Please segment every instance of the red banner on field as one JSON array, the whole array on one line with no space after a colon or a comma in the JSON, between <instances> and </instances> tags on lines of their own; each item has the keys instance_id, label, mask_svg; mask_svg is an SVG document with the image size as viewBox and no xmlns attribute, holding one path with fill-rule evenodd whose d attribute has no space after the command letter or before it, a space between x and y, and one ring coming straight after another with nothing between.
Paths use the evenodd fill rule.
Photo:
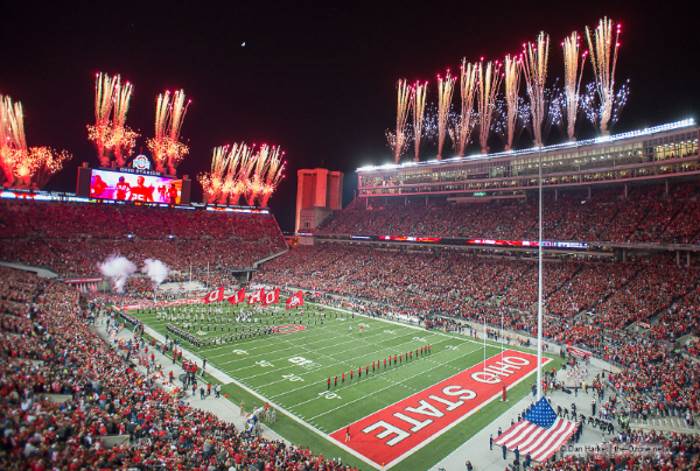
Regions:
<instances>
[{"instance_id":1,"label":"red banner on field","mask_svg":"<svg viewBox=\"0 0 700 471\"><path fill-rule=\"evenodd\" d=\"M286 301L286 308L287 310L303 306L304 304L303 295L303 291L300 290L290 296Z\"/></svg>"},{"instance_id":2,"label":"red banner on field","mask_svg":"<svg viewBox=\"0 0 700 471\"><path fill-rule=\"evenodd\" d=\"M463 371L428 388L338 430L332 433L331 437L359 453L379 466L390 466L401 460L408 453L425 445L439 436L494 399L499 398L504 387L508 388L523 379L536 369L537 355L511 350L506 350L469 369ZM351 438L347 441L346 435L348 431ZM543 357L543 364L550 360Z\"/></svg>"},{"instance_id":3,"label":"red banner on field","mask_svg":"<svg viewBox=\"0 0 700 471\"><path fill-rule=\"evenodd\" d=\"M227 299L229 303L235 305L241 303L245 300L245 287L241 288L230 296Z\"/></svg>"},{"instance_id":4,"label":"red banner on field","mask_svg":"<svg viewBox=\"0 0 700 471\"><path fill-rule=\"evenodd\" d=\"M202 300L205 304L214 303L223 301L224 297L224 287L220 287L214 290L213 290L206 294Z\"/></svg>"}]
</instances>

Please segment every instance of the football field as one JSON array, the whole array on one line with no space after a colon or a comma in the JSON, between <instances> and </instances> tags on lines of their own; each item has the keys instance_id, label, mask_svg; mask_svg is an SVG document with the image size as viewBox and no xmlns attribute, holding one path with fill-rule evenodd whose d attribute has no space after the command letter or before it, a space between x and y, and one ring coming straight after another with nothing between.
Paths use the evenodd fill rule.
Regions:
<instances>
[{"instance_id":1,"label":"football field","mask_svg":"<svg viewBox=\"0 0 700 471\"><path fill-rule=\"evenodd\" d=\"M162 334L176 338L181 345L234 379L234 384L223 386L233 400L247 400L246 406L258 403L261 395L279 411L278 416L292 415L295 427L308 428L304 431L315 438L301 442L314 449L316 442L327 440L319 450L330 455L337 446L349 460L363 468L421 469L437 461L502 412L508 405L500 400L503 388L507 388L510 403L528 393L534 378L536 359L532 353L465 337L352 314L308 303L303 309L286 311L278 306L253 309L220 304L214 307L199 305L174 307L156 310L130 311L133 315ZM292 442L298 443L299 430L293 433L280 421L270 426ZM246 389L257 394L256 398L244 393ZM437 448L425 447L432 442Z\"/></svg>"}]
</instances>

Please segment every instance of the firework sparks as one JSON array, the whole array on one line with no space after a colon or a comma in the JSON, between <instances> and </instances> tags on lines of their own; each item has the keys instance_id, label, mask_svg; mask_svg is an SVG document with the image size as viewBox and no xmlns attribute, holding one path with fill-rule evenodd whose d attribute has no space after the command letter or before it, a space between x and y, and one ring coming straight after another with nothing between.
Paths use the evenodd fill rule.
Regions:
<instances>
[{"instance_id":1,"label":"firework sparks","mask_svg":"<svg viewBox=\"0 0 700 471\"><path fill-rule=\"evenodd\" d=\"M621 25L617 24L613 37L613 21L604 16L593 32L586 26L586 32L594 75L596 90L599 100L599 127L602 134L607 135L609 131L609 126L612 115L615 98L615 74L620 44L619 39L621 32Z\"/></svg>"},{"instance_id":2,"label":"firework sparks","mask_svg":"<svg viewBox=\"0 0 700 471\"><path fill-rule=\"evenodd\" d=\"M262 193L264 184L265 175L272 160L279 158L280 146L270 146L263 143L254 157L253 173L246 190L246 198L248 206L253 206L258 198Z\"/></svg>"},{"instance_id":3,"label":"firework sparks","mask_svg":"<svg viewBox=\"0 0 700 471\"><path fill-rule=\"evenodd\" d=\"M239 167L230 198L230 204L238 204L241 196L247 192L251 185L253 171L256 165L256 160L258 153L255 149L255 145L253 145L246 154L242 155L239 165Z\"/></svg>"},{"instance_id":4,"label":"firework sparks","mask_svg":"<svg viewBox=\"0 0 700 471\"><path fill-rule=\"evenodd\" d=\"M247 147L245 143L234 143L230 150L226 159L226 162L221 174L222 185L221 186L221 192L218 201L221 204L226 204L232 192L235 185L235 179L242 153L246 151ZM228 151L228 145L226 150Z\"/></svg>"},{"instance_id":5,"label":"firework sparks","mask_svg":"<svg viewBox=\"0 0 700 471\"><path fill-rule=\"evenodd\" d=\"M468 63L463 59L460 70L460 84L461 112L454 129L450 130L450 134L456 148L458 156L463 156L468 143L475 123L474 104L474 99L476 91L477 75L477 68L476 64Z\"/></svg>"},{"instance_id":6,"label":"firework sparks","mask_svg":"<svg viewBox=\"0 0 700 471\"><path fill-rule=\"evenodd\" d=\"M580 99L580 87L587 55L587 51L580 55L580 38L577 32L575 31L565 38L562 44L564 57L564 85L567 132L568 140L575 140L575 125L579 107Z\"/></svg>"},{"instance_id":7,"label":"firework sparks","mask_svg":"<svg viewBox=\"0 0 700 471\"><path fill-rule=\"evenodd\" d=\"M151 152L158 171L163 172L167 166L169 174L175 175L177 167L189 152L189 147L180 141L181 130L190 102L186 100L184 90L179 90L171 95L170 90L158 95L156 102L155 127L155 136L147 141L147 146Z\"/></svg>"},{"instance_id":8,"label":"firework sparks","mask_svg":"<svg viewBox=\"0 0 700 471\"><path fill-rule=\"evenodd\" d=\"M481 61L478 66L477 97L477 110L479 117L479 139L482 153L486 154L488 151L488 141L496 98L501 83L502 77L500 71L500 63L490 61L485 64Z\"/></svg>"},{"instance_id":9,"label":"firework sparks","mask_svg":"<svg viewBox=\"0 0 700 471\"><path fill-rule=\"evenodd\" d=\"M397 104L396 127L395 132L387 131L386 134L387 141L393 152L395 162L398 163L406 147L407 142L406 127L409 109L411 102L411 93L412 89L405 79L400 79L397 84Z\"/></svg>"},{"instance_id":10,"label":"firework sparks","mask_svg":"<svg viewBox=\"0 0 700 471\"><path fill-rule=\"evenodd\" d=\"M539 147L543 145L542 126L545 118L546 110L545 111L546 103L544 93L547 76L548 57L549 49L549 36L543 32L540 32L535 43L528 43L524 45L523 64L523 70L526 83L526 88L530 101L531 123L535 145Z\"/></svg>"},{"instance_id":11,"label":"firework sparks","mask_svg":"<svg viewBox=\"0 0 700 471\"><path fill-rule=\"evenodd\" d=\"M102 73L97 73L95 84L95 123L87 126L89 140L95 144L100 165L105 167L110 165L110 150L114 153L115 160L120 168L126 164L125 160L132 152L139 134L126 126L126 117L133 88L132 84L128 82L122 84L120 75L112 76Z\"/></svg>"},{"instance_id":12,"label":"firework sparks","mask_svg":"<svg viewBox=\"0 0 700 471\"><path fill-rule=\"evenodd\" d=\"M598 128L598 124L600 117L600 106L598 100L598 95L595 83L589 83L584 87L584 92L580 99L580 106L586 119L592 124L594 128ZM619 120L621 113L629 98L630 88L629 89L629 78L616 90L611 116L608 127L612 126Z\"/></svg>"},{"instance_id":13,"label":"firework sparks","mask_svg":"<svg viewBox=\"0 0 700 471\"><path fill-rule=\"evenodd\" d=\"M270 198L284 176L284 172L285 164L282 160L285 152L279 153L279 152L271 157L267 170L260 198L260 207L267 207Z\"/></svg>"},{"instance_id":14,"label":"firework sparks","mask_svg":"<svg viewBox=\"0 0 700 471\"><path fill-rule=\"evenodd\" d=\"M111 126L111 134L109 138L107 147L113 148L115 158L119 167L123 167L126 162L126 158L132 154L134 146L139 134L126 126L126 116L133 89L132 83L127 82L121 86L119 76L117 76L117 83L114 96L113 116Z\"/></svg>"},{"instance_id":15,"label":"firework sparks","mask_svg":"<svg viewBox=\"0 0 700 471\"><path fill-rule=\"evenodd\" d=\"M414 157L414 161L419 161L421 139L423 135L423 126L424 122L427 92L428 82L420 83L421 82L416 82L413 87L413 93L412 91L413 100L412 104L413 118Z\"/></svg>"},{"instance_id":16,"label":"firework sparks","mask_svg":"<svg viewBox=\"0 0 700 471\"><path fill-rule=\"evenodd\" d=\"M504 118L505 116L506 151L511 150L513 145L513 141L515 136L518 113L519 94L522 62L521 58L516 58L510 55L506 55L504 63L504 99L506 108Z\"/></svg>"},{"instance_id":17,"label":"firework sparks","mask_svg":"<svg viewBox=\"0 0 700 471\"><path fill-rule=\"evenodd\" d=\"M105 151L108 147L108 141L111 130L110 121L111 112L114 105L114 95L119 79L118 75L113 77L107 74L101 72L96 75L95 86L95 100L94 104L95 118L95 125L88 125L88 137L96 146L98 159L101 166L105 167L109 166L110 159Z\"/></svg>"},{"instance_id":18,"label":"firework sparks","mask_svg":"<svg viewBox=\"0 0 700 471\"><path fill-rule=\"evenodd\" d=\"M456 79L456 77L452 76L448 70L444 78L438 75L437 79L438 89L438 104L437 119L438 137L438 151L437 158L439 161L442 157L444 143L447 132L448 120Z\"/></svg>"},{"instance_id":19,"label":"firework sparks","mask_svg":"<svg viewBox=\"0 0 700 471\"><path fill-rule=\"evenodd\" d=\"M14 186L19 188L42 187L52 175L59 171L63 166L64 162L72 157L67 151L56 151L48 147L27 147L24 127L23 110L20 102L13 103L11 97L0 95L0 162L5 180L4 185L8 187Z\"/></svg>"},{"instance_id":20,"label":"firework sparks","mask_svg":"<svg viewBox=\"0 0 700 471\"><path fill-rule=\"evenodd\" d=\"M552 127L556 127L562 131L565 120L565 116L567 109L565 91L559 85L559 79L557 78L552 86L546 88L544 93L546 108L546 114L542 129L543 129L542 134L544 140L546 140Z\"/></svg>"},{"instance_id":21,"label":"firework sparks","mask_svg":"<svg viewBox=\"0 0 700 471\"><path fill-rule=\"evenodd\" d=\"M198 180L202 187L207 203L213 203L219 197L223 186L224 175L226 171L228 163L228 146L218 146L213 149L212 154L211 170L207 173L200 174Z\"/></svg>"}]
</instances>

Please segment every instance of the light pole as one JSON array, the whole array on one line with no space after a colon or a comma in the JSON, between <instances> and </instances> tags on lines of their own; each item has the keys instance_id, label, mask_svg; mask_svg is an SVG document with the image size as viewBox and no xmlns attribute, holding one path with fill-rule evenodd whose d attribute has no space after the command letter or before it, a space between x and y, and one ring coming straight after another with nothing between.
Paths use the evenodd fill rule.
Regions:
<instances>
[{"instance_id":1,"label":"light pole","mask_svg":"<svg viewBox=\"0 0 700 471\"><path fill-rule=\"evenodd\" d=\"M537 399L539 400L542 396L542 380L541 376L542 352L542 330L543 308L543 198L542 165L542 155L541 148L538 146L538 158L539 164L538 177L538 202L539 206L538 211L539 228L538 243L538 295L537 318Z\"/></svg>"}]
</instances>

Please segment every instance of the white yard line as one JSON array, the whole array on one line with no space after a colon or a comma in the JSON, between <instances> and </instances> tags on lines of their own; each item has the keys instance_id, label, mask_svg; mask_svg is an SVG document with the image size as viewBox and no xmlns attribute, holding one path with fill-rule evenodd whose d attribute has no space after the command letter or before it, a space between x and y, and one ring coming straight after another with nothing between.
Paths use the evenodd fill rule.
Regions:
<instances>
[{"instance_id":1,"label":"white yard line","mask_svg":"<svg viewBox=\"0 0 700 471\"><path fill-rule=\"evenodd\" d=\"M247 355L243 357L223 362L217 363L221 366L245 359L247 360L260 357L267 357L271 354L289 350L291 348L299 349L298 345L293 345L293 347L285 347L285 348L262 353L255 355ZM320 351L331 348L335 348L341 345L356 342L356 339L352 339L341 342L337 342L327 346L315 349L314 351L320 352ZM330 340L332 341L339 338L348 338L342 335L338 335L321 339L321 342L325 343ZM288 338L280 337L274 340L281 342L290 343ZM310 342L305 345L311 345L317 342ZM276 359L284 358L283 356ZM269 358L264 358L270 361Z\"/></svg>"},{"instance_id":2,"label":"white yard line","mask_svg":"<svg viewBox=\"0 0 700 471\"><path fill-rule=\"evenodd\" d=\"M305 427L367 464L375 468L388 469L406 458L409 454L405 454L383 467L318 428L311 423L314 419L337 409L309 418L300 417L295 413L259 393L255 390L213 366L208 366L207 372L224 384L232 383L262 401L267 402L296 422ZM428 334L443 336L451 339L475 344L482 348L484 343L464 337L446 334L439 331L428 331L422 327L378 317L373 317L339 308L311 302L307 303L324 308L377 321L409 328ZM418 450L451 429L501 395L497 393L490 399L468 413L460 419L413 448L412 452ZM164 336L145 324L144 330L159 341L164 342ZM184 357L192 361L201 363L201 358L185 349L181 349ZM532 372L515 382L512 386L516 385L531 375ZM487 342L487 346L498 347L498 345ZM479 350L478 348L463 355L467 355ZM402 383L418 375L415 375L398 383ZM231 348L231 346L223 346L220 348Z\"/></svg>"},{"instance_id":3,"label":"white yard line","mask_svg":"<svg viewBox=\"0 0 700 471\"><path fill-rule=\"evenodd\" d=\"M347 402L342 405L326 411L320 414L318 414L310 418L310 420L316 419L329 413L343 408L358 401L364 400L367 398L364 396L348 402ZM410 376L397 383L401 384L420 375L424 375L426 371L422 371L417 374ZM394 386L393 384L389 386L376 391L372 394L373 396ZM478 349L462 354L459 358L465 356L478 351ZM439 352L433 355L438 355L447 351L442 351L444 352ZM296 407L294 405L289 407ZM432 387L432 385L428 387Z\"/></svg>"},{"instance_id":4,"label":"white yard line","mask_svg":"<svg viewBox=\"0 0 700 471\"><path fill-rule=\"evenodd\" d=\"M269 371L268 372L255 375L243 377L240 378L246 380L255 378L290 368L298 367L298 365L291 364L284 367L280 367ZM350 364L350 360L341 360L332 355L328 354L324 356L331 358L337 362L329 366L334 366L340 364ZM318 353L319 350L313 350L301 345L294 345L297 350L301 349L314 355ZM337 355L355 350L357 347L355 344L354 348L343 350L336 352ZM407 341L396 345L396 348L410 343L413 341ZM239 368L238 371L258 365L250 365L248 366ZM288 357L281 357L274 360L268 360L271 361L280 361ZM373 350L371 354L382 350ZM403 337L406 335L404 335L396 337L398 338ZM289 340L285 339L284 342L290 342ZM364 353L363 356L370 354L368 353ZM332 346L325 348L333 348Z\"/></svg>"},{"instance_id":5,"label":"white yard line","mask_svg":"<svg viewBox=\"0 0 700 471\"><path fill-rule=\"evenodd\" d=\"M282 393L274 395L270 397L276 398L298 391L308 388L308 387L317 386L317 383L309 383L309 384L290 390L288 390ZM338 363L330 366L341 364L351 364L351 362L346 360L338 360L334 358ZM374 376L373 378L381 379L383 378L388 380L388 378L381 376ZM353 385L349 385L342 389L347 389ZM310 371L312 372L305 373L299 376L306 374L314 373L314 371ZM289 407L294 407L300 404L296 404ZM388 372L391 371L395 371L394 369L386 371ZM399 345L402 345L409 342L406 342ZM276 381L275 383L281 382L280 381ZM359 384L358 382L353 384ZM261 389L264 386L260 386ZM354 366L352 368L354 371ZM398 382L394 384L399 384ZM427 357L426 360L427 362Z\"/></svg>"}]
</instances>

